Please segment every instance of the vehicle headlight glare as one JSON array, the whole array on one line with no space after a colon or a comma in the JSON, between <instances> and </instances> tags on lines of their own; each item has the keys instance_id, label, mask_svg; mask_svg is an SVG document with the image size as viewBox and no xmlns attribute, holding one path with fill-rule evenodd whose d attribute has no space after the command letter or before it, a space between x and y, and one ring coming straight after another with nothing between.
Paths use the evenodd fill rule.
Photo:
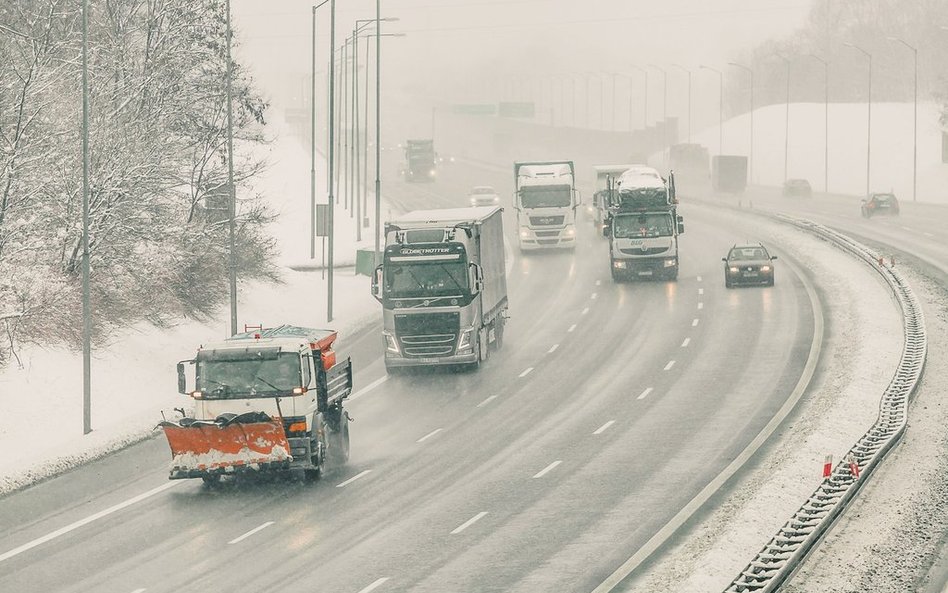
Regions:
<instances>
[{"instance_id":1,"label":"vehicle headlight glare","mask_svg":"<svg viewBox=\"0 0 948 593\"><path fill-rule=\"evenodd\" d=\"M474 330L472 328L462 331L459 337L458 346L458 351L467 350L471 349L471 336Z\"/></svg>"},{"instance_id":2,"label":"vehicle headlight glare","mask_svg":"<svg viewBox=\"0 0 948 593\"><path fill-rule=\"evenodd\" d=\"M677 260L673 259L667 259L665 260L664 261L664 267L667 267L666 268L675 266Z\"/></svg>"},{"instance_id":3,"label":"vehicle headlight glare","mask_svg":"<svg viewBox=\"0 0 948 593\"><path fill-rule=\"evenodd\" d=\"M770 272L772 267L764 265L766 266L763 266L759 269L763 272Z\"/></svg>"},{"instance_id":4,"label":"vehicle headlight glare","mask_svg":"<svg viewBox=\"0 0 948 593\"><path fill-rule=\"evenodd\" d=\"M740 270L736 267L734 266L730 266L732 267L729 267L729 271L733 273L736 273Z\"/></svg>"},{"instance_id":5,"label":"vehicle headlight glare","mask_svg":"<svg viewBox=\"0 0 948 593\"><path fill-rule=\"evenodd\" d=\"M396 338L392 334L387 332L382 332L386 343L386 351L392 353L399 354L400 352Z\"/></svg>"}]
</instances>

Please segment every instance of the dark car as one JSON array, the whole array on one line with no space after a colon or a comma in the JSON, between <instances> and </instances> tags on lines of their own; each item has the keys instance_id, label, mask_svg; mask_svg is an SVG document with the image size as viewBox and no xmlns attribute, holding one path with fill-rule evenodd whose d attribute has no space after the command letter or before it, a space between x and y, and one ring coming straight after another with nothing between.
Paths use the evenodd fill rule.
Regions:
<instances>
[{"instance_id":1,"label":"dark car","mask_svg":"<svg viewBox=\"0 0 948 593\"><path fill-rule=\"evenodd\" d=\"M877 215L899 215L899 203L893 193L873 193L868 198L863 200L861 206L861 213L863 217L868 218Z\"/></svg>"},{"instance_id":2,"label":"dark car","mask_svg":"<svg viewBox=\"0 0 948 593\"><path fill-rule=\"evenodd\" d=\"M770 255L762 244L758 243L734 245L730 250L727 257L721 259L725 262L724 271L726 288L730 288L738 284L749 284L774 286L774 270L773 261L778 257Z\"/></svg>"},{"instance_id":3,"label":"dark car","mask_svg":"<svg viewBox=\"0 0 948 593\"><path fill-rule=\"evenodd\" d=\"M783 196L788 197L811 197L812 193L812 189L810 183L805 179L789 179L784 183L783 190Z\"/></svg>"}]
</instances>

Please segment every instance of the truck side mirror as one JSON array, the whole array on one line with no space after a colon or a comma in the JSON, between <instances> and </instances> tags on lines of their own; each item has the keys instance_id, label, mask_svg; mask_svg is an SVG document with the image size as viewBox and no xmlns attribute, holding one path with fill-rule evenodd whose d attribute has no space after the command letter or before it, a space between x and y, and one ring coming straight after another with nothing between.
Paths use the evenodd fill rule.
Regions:
<instances>
[{"instance_id":1,"label":"truck side mirror","mask_svg":"<svg viewBox=\"0 0 948 593\"><path fill-rule=\"evenodd\" d=\"M602 235L607 238L609 237L612 224L612 219L607 219L602 226Z\"/></svg>"},{"instance_id":2,"label":"truck side mirror","mask_svg":"<svg viewBox=\"0 0 948 593\"><path fill-rule=\"evenodd\" d=\"M381 263L380 265L376 267L373 273L372 280L371 291L372 295L377 301L382 302L382 274L383 272Z\"/></svg>"},{"instance_id":3,"label":"truck side mirror","mask_svg":"<svg viewBox=\"0 0 948 593\"><path fill-rule=\"evenodd\" d=\"M190 390L188 389L185 365L193 365L195 360L187 360L185 361L181 361L177 363L178 389L178 393L186 395L190 394Z\"/></svg>"},{"instance_id":4,"label":"truck side mirror","mask_svg":"<svg viewBox=\"0 0 948 593\"><path fill-rule=\"evenodd\" d=\"M685 232L685 228L683 223L678 221L677 226L678 234L682 234Z\"/></svg>"},{"instance_id":5,"label":"truck side mirror","mask_svg":"<svg viewBox=\"0 0 948 593\"><path fill-rule=\"evenodd\" d=\"M471 287L471 295L475 296L480 293L483 287L483 273L481 267L475 263L471 263L469 266L469 284Z\"/></svg>"},{"instance_id":6,"label":"truck side mirror","mask_svg":"<svg viewBox=\"0 0 948 593\"><path fill-rule=\"evenodd\" d=\"M573 207L575 210L575 208L583 203L582 198L582 192L579 190L574 190L574 203Z\"/></svg>"}]
</instances>

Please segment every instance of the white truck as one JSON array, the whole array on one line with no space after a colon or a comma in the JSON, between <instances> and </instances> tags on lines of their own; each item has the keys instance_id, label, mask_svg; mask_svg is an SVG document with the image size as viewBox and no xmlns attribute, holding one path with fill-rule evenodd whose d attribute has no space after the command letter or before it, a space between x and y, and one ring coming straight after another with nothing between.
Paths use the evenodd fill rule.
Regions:
<instances>
[{"instance_id":1,"label":"white truck","mask_svg":"<svg viewBox=\"0 0 948 593\"><path fill-rule=\"evenodd\" d=\"M588 214L599 232L601 232L607 218L613 195L618 185L619 176L629 170L643 165L625 164L627 165L594 165L593 169L596 177L594 193L590 203L587 207Z\"/></svg>"},{"instance_id":2,"label":"white truck","mask_svg":"<svg viewBox=\"0 0 948 593\"><path fill-rule=\"evenodd\" d=\"M349 417L342 404L352 391L351 360L337 361L332 347L337 335L335 331L283 325L278 327L240 333L230 338L201 346L194 359L178 362L178 391L194 399L194 415L160 422L173 452L169 479L201 478L208 483L217 482L222 476L251 471L300 470L308 479L318 477L327 461L333 465L345 463L349 455Z\"/></svg>"},{"instance_id":3,"label":"white truck","mask_svg":"<svg viewBox=\"0 0 948 593\"><path fill-rule=\"evenodd\" d=\"M514 162L515 186L515 207L517 211L519 247L521 251L557 248L575 249L576 239L576 208L580 202L579 195L575 187L575 175L573 161L549 161L545 162Z\"/></svg>"},{"instance_id":4,"label":"white truck","mask_svg":"<svg viewBox=\"0 0 948 593\"><path fill-rule=\"evenodd\" d=\"M651 278L676 280L679 272L679 237L684 231L683 219L677 212L678 203L675 194L674 173L666 181L656 171L637 168L628 171L620 176L603 233L609 240L610 252L610 266L613 279L617 282L627 278Z\"/></svg>"},{"instance_id":5,"label":"white truck","mask_svg":"<svg viewBox=\"0 0 948 593\"><path fill-rule=\"evenodd\" d=\"M488 358L491 344L498 349L502 346L505 321L508 306L502 208L492 206L410 212L386 224L384 256L373 277L372 294L383 305L383 334L386 368L390 374L403 367L424 366L463 365L474 368Z\"/></svg>"}]
</instances>

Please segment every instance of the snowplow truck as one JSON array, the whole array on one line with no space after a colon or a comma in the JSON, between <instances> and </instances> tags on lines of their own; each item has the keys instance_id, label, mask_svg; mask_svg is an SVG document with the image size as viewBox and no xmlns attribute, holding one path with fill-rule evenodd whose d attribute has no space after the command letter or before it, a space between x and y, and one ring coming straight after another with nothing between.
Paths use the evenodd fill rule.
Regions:
<instances>
[{"instance_id":1,"label":"snowplow truck","mask_svg":"<svg viewBox=\"0 0 948 593\"><path fill-rule=\"evenodd\" d=\"M212 484L223 476L252 471L299 470L308 478L318 477L326 463L337 465L345 463L349 455L349 417L342 404L352 391L352 368L349 358L338 362L332 347L338 335L335 331L283 325L278 327L240 333L222 341L201 346L194 359L177 363L178 391L194 399L194 416L160 423L171 449L170 479L199 478Z\"/></svg>"}]
</instances>

